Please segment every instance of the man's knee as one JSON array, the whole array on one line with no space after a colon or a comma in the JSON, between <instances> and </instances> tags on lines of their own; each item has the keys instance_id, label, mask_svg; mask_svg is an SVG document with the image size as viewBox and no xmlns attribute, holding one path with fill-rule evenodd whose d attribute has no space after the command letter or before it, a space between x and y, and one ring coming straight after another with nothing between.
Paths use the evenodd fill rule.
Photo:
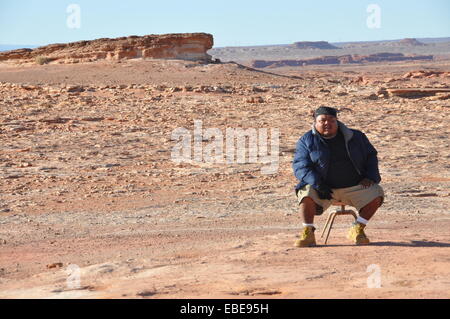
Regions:
<instances>
[{"instance_id":1,"label":"man's knee","mask_svg":"<svg viewBox=\"0 0 450 319\"><path fill-rule=\"evenodd\" d=\"M375 206L376 205L378 207L379 207L383 204L384 198L385 197L379 196L377 197L373 200Z\"/></svg>"},{"instance_id":2,"label":"man's knee","mask_svg":"<svg viewBox=\"0 0 450 319\"><path fill-rule=\"evenodd\" d=\"M308 206L316 206L316 204L312 198L307 196L303 198L302 199L300 203L301 206L302 204Z\"/></svg>"},{"instance_id":3,"label":"man's knee","mask_svg":"<svg viewBox=\"0 0 450 319\"><path fill-rule=\"evenodd\" d=\"M307 196L301 200L300 204L303 209L308 210L314 211L314 214L317 215L321 215L323 212L323 207L317 204L316 203L311 197Z\"/></svg>"},{"instance_id":4,"label":"man's knee","mask_svg":"<svg viewBox=\"0 0 450 319\"><path fill-rule=\"evenodd\" d=\"M380 196L379 196L375 198L365 206L364 205L363 209L369 207L378 209L382 204L384 200L384 197Z\"/></svg>"}]
</instances>

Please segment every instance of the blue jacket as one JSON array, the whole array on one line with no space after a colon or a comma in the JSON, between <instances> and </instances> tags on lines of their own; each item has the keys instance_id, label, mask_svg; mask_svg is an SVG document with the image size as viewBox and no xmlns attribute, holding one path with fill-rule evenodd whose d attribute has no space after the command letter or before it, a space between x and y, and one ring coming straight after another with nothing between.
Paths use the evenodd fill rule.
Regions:
<instances>
[{"instance_id":1,"label":"blue jacket","mask_svg":"<svg viewBox=\"0 0 450 319\"><path fill-rule=\"evenodd\" d=\"M330 155L328 147L314 127L298 140L292 165L295 177L300 181L295 188L296 191L308 184L315 188L325 181L329 167ZM377 152L370 142L365 134L357 130L347 128L342 122L338 121L338 127L344 136L345 142L349 156L358 173L364 178L368 178L378 184L381 180L378 167Z\"/></svg>"}]
</instances>

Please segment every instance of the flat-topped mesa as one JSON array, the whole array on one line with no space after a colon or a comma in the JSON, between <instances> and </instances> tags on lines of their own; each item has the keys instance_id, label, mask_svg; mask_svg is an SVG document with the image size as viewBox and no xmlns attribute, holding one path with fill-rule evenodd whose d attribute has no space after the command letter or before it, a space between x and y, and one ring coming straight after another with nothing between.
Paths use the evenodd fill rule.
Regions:
<instances>
[{"instance_id":1,"label":"flat-topped mesa","mask_svg":"<svg viewBox=\"0 0 450 319\"><path fill-rule=\"evenodd\" d=\"M211 62L211 56L206 53L213 45L213 35L205 33L178 33L174 34L151 35L139 36L132 36L116 38L104 38L87 41L81 41L63 44L52 44L33 49L21 49L3 52L0 52L0 62L4 61L21 62L37 62L41 64L53 61L60 63L66 63L89 62L103 59L114 60L140 58L169 59L176 59ZM40 59L42 63L37 60Z\"/></svg>"},{"instance_id":2,"label":"flat-topped mesa","mask_svg":"<svg viewBox=\"0 0 450 319\"><path fill-rule=\"evenodd\" d=\"M295 47L295 48L302 49L341 49L325 41L302 41L300 42L296 42L291 45Z\"/></svg>"},{"instance_id":3,"label":"flat-topped mesa","mask_svg":"<svg viewBox=\"0 0 450 319\"><path fill-rule=\"evenodd\" d=\"M401 40L400 40L397 42L395 42L399 45L406 46L425 46L426 44L421 42L414 38L405 38Z\"/></svg>"}]
</instances>

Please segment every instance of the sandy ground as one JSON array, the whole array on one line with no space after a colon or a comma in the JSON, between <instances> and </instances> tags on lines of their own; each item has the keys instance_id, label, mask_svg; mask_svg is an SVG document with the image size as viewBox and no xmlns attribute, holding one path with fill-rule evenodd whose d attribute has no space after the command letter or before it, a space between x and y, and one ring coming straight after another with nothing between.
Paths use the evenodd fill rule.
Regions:
<instances>
[{"instance_id":1,"label":"sandy ground","mask_svg":"<svg viewBox=\"0 0 450 319\"><path fill-rule=\"evenodd\" d=\"M406 72L417 70L450 71L450 62L332 67L270 69L274 74L249 70L233 63L205 65L179 61L136 61L117 63L102 62L74 65L0 66L0 298L450 298L450 144L449 139L450 99L427 97L411 99L396 97L384 98L376 94L380 87L450 87L449 77L402 78ZM293 189L296 182L291 166L296 141L311 125L310 111L323 104L336 106L341 110L340 119L350 127L363 130L378 150L383 184L386 194L385 202L365 230L372 242L370 246L354 246L344 237L351 223L350 216L338 218L327 245L319 237L328 212L316 219L318 247L302 249L292 247L302 225ZM204 128L217 128L224 134L227 128L278 128L281 134L277 174L261 174L262 163L175 163L170 156L176 142L170 139L176 127L194 131L194 120L201 120ZM248 103L250 97L263 103ZM369 288L376 281L381 288Z\"/></svg>"}]
</instances>

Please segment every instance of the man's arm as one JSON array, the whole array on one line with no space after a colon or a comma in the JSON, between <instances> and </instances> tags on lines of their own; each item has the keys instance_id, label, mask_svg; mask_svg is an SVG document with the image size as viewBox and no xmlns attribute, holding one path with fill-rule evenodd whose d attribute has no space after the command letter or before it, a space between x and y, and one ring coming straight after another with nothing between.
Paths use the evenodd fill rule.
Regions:
<instances>
[{"instance_id":1,"label":"man's arm","mask_svg":"<svg viewBox=\"0 0 450 319\"><path fill-rule=\"evenodd\" d=\"M370 142L365 134L363 132L362 136L364 147L365 147L367 152L367 156L365 166L365 178L370 180L374 182L374 183L378 183L381 181L381 177L379 173L378 160L377 156L377 152L376 150Z\"/></svg>"},{"instance_id":2,"label":"man's arm","mask_svg":"<svg viewBox=\"0 0 450 319\"><path fill-rule=\"evenodd\" d=\"M294 174L298 180L303 181L308 184L317 189L320 183L320 179L319 175L314 168L314 164L311 160L310 156L309 151L303 139L300 139L297 143L293 162L292 166L294 171Z\"/></svg>"}]
</instances>

